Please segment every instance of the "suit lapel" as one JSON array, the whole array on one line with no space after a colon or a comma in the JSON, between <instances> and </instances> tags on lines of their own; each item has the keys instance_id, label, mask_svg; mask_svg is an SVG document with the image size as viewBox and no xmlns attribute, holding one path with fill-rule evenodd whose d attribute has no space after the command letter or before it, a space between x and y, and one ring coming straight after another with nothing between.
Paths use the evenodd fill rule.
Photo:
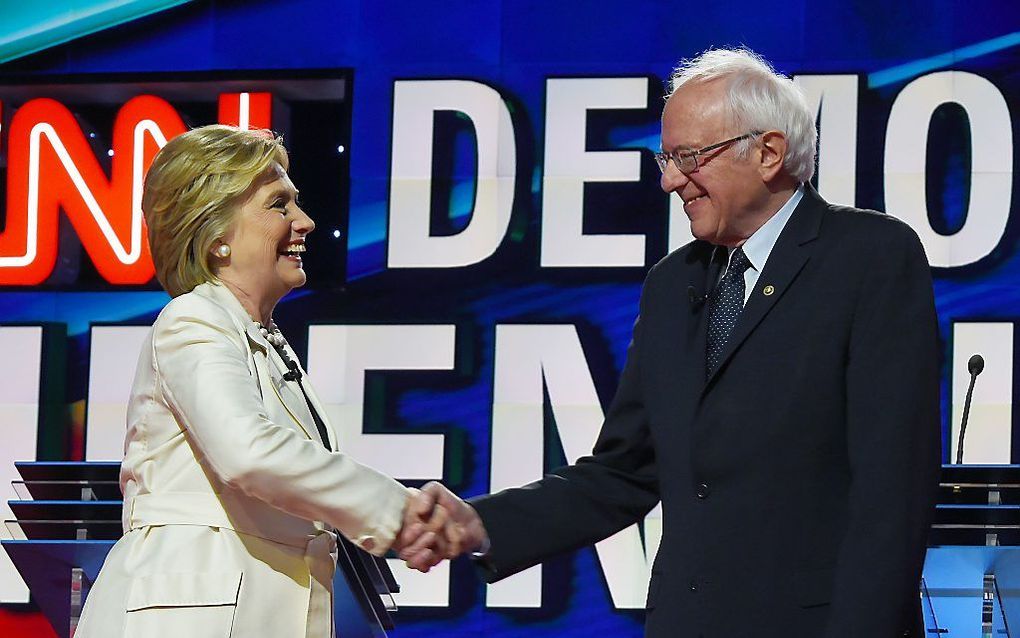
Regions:
<instances>
[{"instance_id":1,"label":"suit lapel","mask_svg":"<svg viewBox=\"0 0 1020 638\"><path fill-rule=\"evenodd\" d=\"M245 327L244 325L244 331L249 342L249 346L261 350L267 354L271 346L265 339L254 323L249 321Z\"/></svg>"},{"instance_id":2,"label":"suit lapel","mask_svg":"<svg viewBox=\"0 0 1020 638\"><path fill-rule=\"evenodd\" d=\"M791 286L811 256L813 247L812 241L818 236L825 204L810 185L806 185L804 196L781 233L727 341L720 358L720 363L706 383L706 390L715 378L719 376L729 360ZM770 294L765 294L765 288L770 286Z\"/></svg>"},{"instance_id":3,"label":"suit lapel","mask_svg":"<svg viewBox=\"0 0 1020 638\"><path fill-rule=\"evenodd\" d=\"M715 287L722 269L723 260L713 258L725 253L725 249L720 248L718 254L714 245L700 241L698 246L691 253L691 266L688 270L689 276L685 293L688 311L686 345L684 352L688 353L687 379L684 387L701 388L705 377L708 317L708 308L707 297Z\"/></svg>"},{"instance_id":4,"label":"suit lapel","mask_svg":"<svg viewBox=\"0 0 1020 638\"><path fill-rule=\"evenodd\" d=\"M288 414L298 426L309 438L316 440L320 438L315 430L306 427L305 423L313 423L311 415L307 415L307 420L303 420L304 415L308 412L306 408L302 410L303 402L289 387L283 376L287 371L280 358L253 323L249 323L244 329L251 349L256 368L265 367L265 382L260 380L260 386L268 386L272 387L273 394ZM263 401L267 401L267 396L263 390Z\"/></svg>"},{"instance_id":5,"label":"suit lapel","mask_svg":"<svg viewBox=\"0 0 1020 638\"><path fill-rule=\"evenodd\" d=\"M309 438L323 444L308 405L295 382L288 382L283 377L289 370L275 349L267 355L274 372L270 374L272 381L272 386L277 397L290 416ZM296 354L287 346L289 356L297 362Z\"/></svg>"},{"instance_id":6,"label":"suit lapel","mask_svg":"<svg viewBox=\"0 0 1020 638\"><path fill-rule=\"evenodd\" d=\"M236 327L247 339L264 402L271 401L271 396L275 398L298 427L308 438L321 443L321 439L316 428L308 406L297 388L282 378L289 370L241 305L233 295L225 286L205 282L195 288L195 292L213 300L227 310L231 316ZM296 361L296 356L291 349L288 354Z\"/></svg>"}]
</instances>

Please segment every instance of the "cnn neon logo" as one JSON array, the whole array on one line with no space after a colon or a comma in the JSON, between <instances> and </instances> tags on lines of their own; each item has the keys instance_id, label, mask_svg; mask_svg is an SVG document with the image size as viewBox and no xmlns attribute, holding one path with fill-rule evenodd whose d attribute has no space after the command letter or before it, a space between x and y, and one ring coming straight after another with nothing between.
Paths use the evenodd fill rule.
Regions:
<instances>
[{"instance_id":1,"label":"cnn neon logo","mask_svg":"<svg viewBox=\"0 0 1020 638\"><path fill-rule=\"evenodd\" d=\"M168 140L188 130L176 109L167 100L151 95L140 95L126 102L118 111L113 125L111 174L107 177L75 116L66 106L50 98L31 99L14 113L8 132L6 225L0 236L0 286L29 286L43 283L53 272L58 254L58 215L63 210L100 276L111 284L145 284L155 276L147 240L141 202L144 175L156 153ZM270 128L272 94L268 93L226 93L218 98L218 122L247 128ZM0 122L4 104L0 101Z\"/></svg>"}]
</instances>

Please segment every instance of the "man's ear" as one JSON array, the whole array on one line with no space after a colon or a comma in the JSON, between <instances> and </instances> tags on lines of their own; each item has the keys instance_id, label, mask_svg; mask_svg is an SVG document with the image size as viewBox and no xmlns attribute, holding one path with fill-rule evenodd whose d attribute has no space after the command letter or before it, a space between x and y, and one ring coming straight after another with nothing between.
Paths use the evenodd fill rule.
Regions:
<instances>
[{"instance_id":1,"label":"man's ear","mask_svg":"<svg viewBox=\"0 0 1020 638\"><path fill-rule=\"evenodd\" d=\"M767 183L776 179L783 167L788 148L788 141L782 132L771 130L761 134L758 150L759 158L759 165L758 169L763 181Z\"/></svg>"}]
</instances>

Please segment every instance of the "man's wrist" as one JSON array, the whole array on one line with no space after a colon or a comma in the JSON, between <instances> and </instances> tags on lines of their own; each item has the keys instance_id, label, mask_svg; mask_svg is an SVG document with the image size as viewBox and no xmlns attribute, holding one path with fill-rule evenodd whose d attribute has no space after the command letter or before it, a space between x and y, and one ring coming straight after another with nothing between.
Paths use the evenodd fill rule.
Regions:
<instances>
[{"instance_id":1,"label":"man's wrist","mask_svg":"<svg viewBox=\"0 0 1020 638\"><path fill-rule=\"evenodd\" d=\"M488 557L491 549L491 543L487 533L482 539L480 544L472 551L470 553L471 558L476 559L483 559Z\"/></svg>"},{"instance_id":2,"label":"man's wrist","mask_svg":"<svg viewBox=\"0 0 1020 638\"><path fill-rule=\"evenodd\" d=\"M471 515L465 531L467 532L470 548L469 553L472 558L482 558L487 556L491 549L491 542L485 526L477 512L470 503L465 502L465 506L470 510Z\"/></svg>"}]
</instances>

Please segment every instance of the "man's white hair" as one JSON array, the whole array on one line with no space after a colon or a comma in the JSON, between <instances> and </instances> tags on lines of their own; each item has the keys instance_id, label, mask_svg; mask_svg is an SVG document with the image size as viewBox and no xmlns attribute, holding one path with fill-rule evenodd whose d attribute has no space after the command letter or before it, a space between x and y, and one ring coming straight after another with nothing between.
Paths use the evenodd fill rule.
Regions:
<instances>
[{"instance_id":1,"label":"man's white hair","mask_svg":"<svg viewBox=\"0 0 1020 638\"><path fill-rule=\"evenodd\" d=\"M808 182L814 174L817 135L814 116L809 109L804 94L790 78L776 72L772 66L758 54L746 48L732 49L710 49L692 59L683 59L670 76L667 98L687 82L702 82L717 79L725 81L729 99L726 106L734 135L755 131L779 130L785 134L789 145L783 166L788 173L801 182ZM736 147L737 153L746 157L752 140L743 140Z\"/></svg>"}]
</instances>

